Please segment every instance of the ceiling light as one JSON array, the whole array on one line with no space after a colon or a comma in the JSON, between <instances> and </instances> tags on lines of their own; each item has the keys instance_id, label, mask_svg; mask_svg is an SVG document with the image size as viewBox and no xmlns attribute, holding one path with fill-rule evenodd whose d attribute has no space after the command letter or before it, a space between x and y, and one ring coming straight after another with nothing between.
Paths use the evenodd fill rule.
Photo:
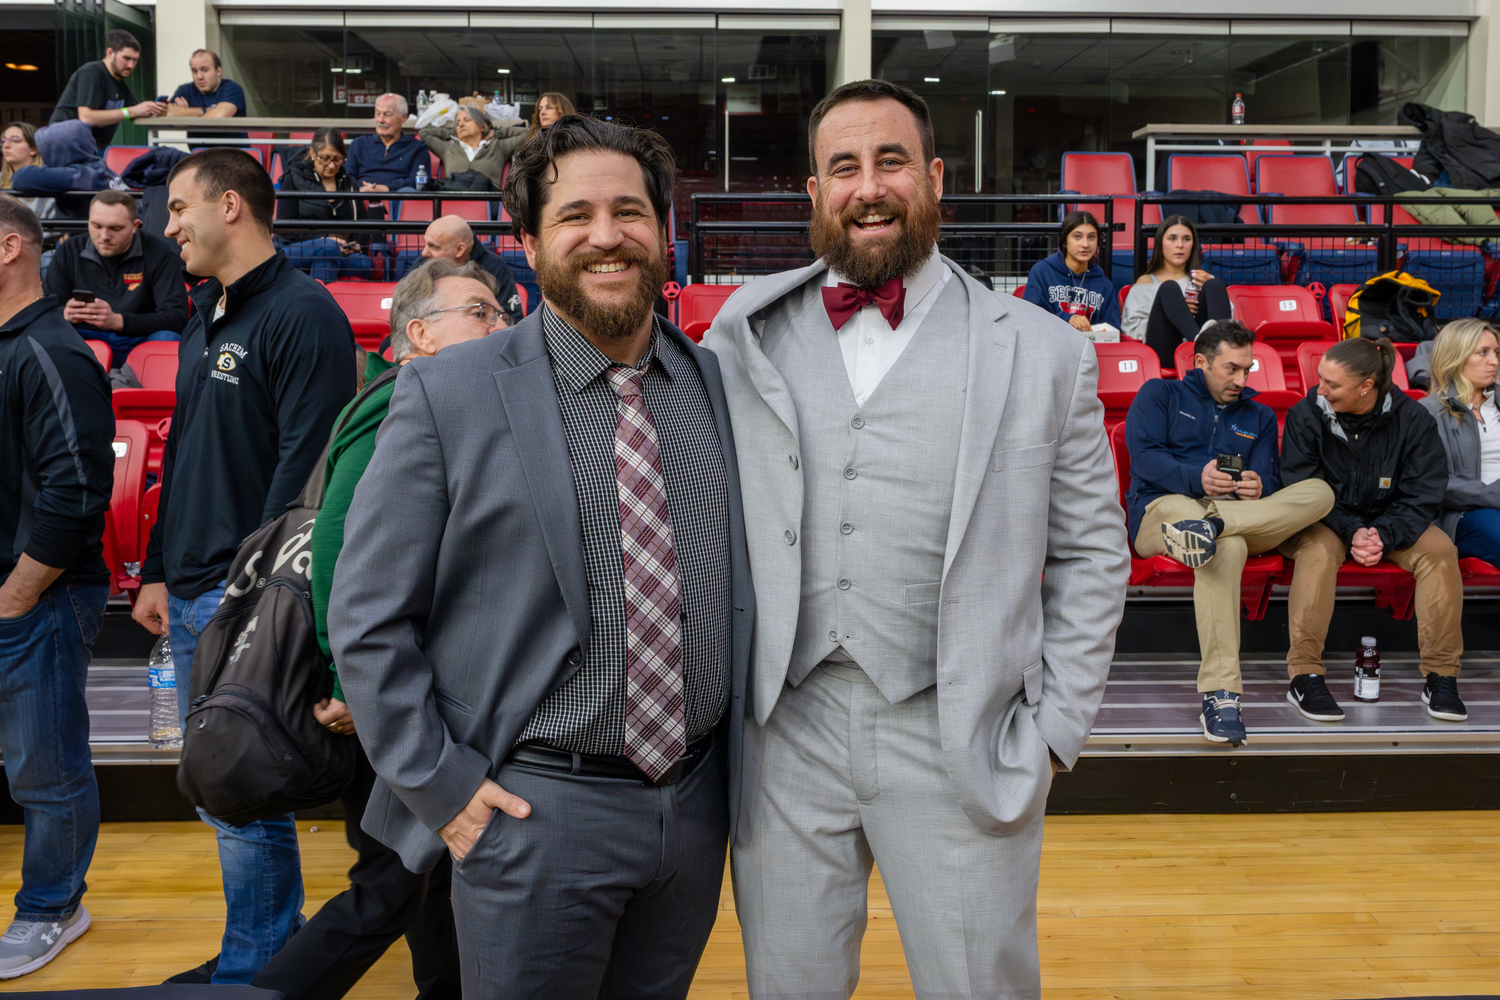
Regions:
<instances>
[{"instance_id":1,"label":"ceiling light","mask_svg":"<svg viewBox=\"0 0 1500 1000\"><path fill-rule=\"evenodd\" d=\"M940 78L936 77L924 77L924 82L929 83L940 83Z\"/></svg>"},{"instance_id":2,"label":"ceiling light","mask_svg":"<svg viewBox=\"0 0 1500 1000\"><path fill-rule=\"evenodd\" d=\"M19 64L8 62L4 64L6 68L19 71L38 71L38 66L24 63Z\"/></svg>"},{"instance_id":3,"label":"ceiling light","mask_svg":"<svg viewBox=\"0 0 1500 1000\"><path fill-rule=\"evenodd\" d=\"M511 70L508 68L498 68L496 72L502 75L507 75L511 73Z\"/></svg>"},{"instance_id":4,"label":"ceiling light","mask_svg":"<svg viewBox=\"0 0 1500 1000\"><path fill-rule=\"evenodd\" d=\"M357 68L346 68L345 72L348 74L358 74L362 73L362 70Z\"/></svg>"},{"instance_id":5,"label":"ceiling light","mask_svg":"<svg viewBox=\"0 0 1500 1000\"><path fill-rule=\"evenodd\" d=\"M1002 89L1000 90L992 90L989 92L991 96L1004 96L1006 93L1006 91Z\"/></svg>"},{"instance_id":6,"label":"ceiling light","mask_svg":"<svg viewBox=\"0 0 1500 1000\"><path fill-rule=\"evenodd\" d=\"M736 78L732 76L721 77L721 82L726 83L736 83Z\"/></svg>"}]
</instances>

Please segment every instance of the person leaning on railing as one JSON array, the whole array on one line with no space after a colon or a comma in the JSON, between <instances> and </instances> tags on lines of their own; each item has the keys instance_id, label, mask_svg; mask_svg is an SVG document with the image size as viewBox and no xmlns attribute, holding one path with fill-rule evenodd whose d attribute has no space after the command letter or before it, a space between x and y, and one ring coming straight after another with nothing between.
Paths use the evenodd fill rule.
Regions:
<instances>
[{"instance_id":1,"label":"person leaning on railing","mask_svg":"<svg viewBox=\"0 0 1500 1000\"><path fill-rule=\"evenodd\" d=\"M281 233L287 258L296 266L325 283L344 277L369 278L373 276L373 260L350 235L321 235L290 231ZM285 192L354 193L354 184L344 169L347 153L342 135L334 127L315 130L308 147L293 156L280 181L280 189ZM367 217L363 200L343 197L330 198L278 198L277 220L351 221Z\"/></svg>"},{"instance_id":2,"label":"person leaning on railing","mask_svg":"<svg viewBox=\"0 0 1500 1000\"><path fill-rule=\"evenodd\" d=\"M1163 368L1175 368L1175 350L1180 343L1193 341L1209 320L1231 319L1232 311L1224 282L1200 268L1200 246L1195 226L1186 216L1172 215L1163 220L1156 230L1154 249L1147 270L1131 288L1124 305L1122 332L1151 346L1158 354ZM1190 285L1196 285L1196 301L1189 292Z\"/></svg>"},{"instance_id":3,"label":"person leaning on railing","mask_svg":"<svg viewBox=\"0 0 1500 1000\"><path fill-rule=\"evenodd\" d=\"M1463 318L1447 324L1435 340L1432 358L1432 393L1419 402L1434 416L1447 456L1448 481L1438 525L1455 541L1459 557L1475 557L1500 567L1500 417L1495 398L1495 381L1500 362L1500 340L1491 324L1476 318Z\"/></svg>"}]
</instances>

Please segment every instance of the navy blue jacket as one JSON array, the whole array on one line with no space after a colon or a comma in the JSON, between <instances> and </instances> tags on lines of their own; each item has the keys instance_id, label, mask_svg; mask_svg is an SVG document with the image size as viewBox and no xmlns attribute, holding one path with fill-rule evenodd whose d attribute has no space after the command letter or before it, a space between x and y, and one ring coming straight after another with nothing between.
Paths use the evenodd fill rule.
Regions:
<instances>
[{"instance_id":1,"label":"navy blue jacket","mask_svg":"<svg viewBox=\"0 0 1500 1000\"><path fill-rule=\"evenodd\" d=\"M1082 315L1093 324L1108 323L1119 329L1121 322L1118 291L1096 262L1081 276L1075 275L1067 265L1063 253L1058 250L1033 266L1028 274L1024 294L1026 300L1052 312L1066 321L1073 315Z\"/></svg>"},{"instance_id":2,"label":"navy blue jacket","mask_svg":"<svg viewBox=\"0 0 1500 1000\"><path fill-rule=\"evenodd\" d=\"M351 142L344 168L357 190L360 184L367 182L387 186L391 192L415 185L418 166L430 163L430 153L424 142L412 136L403 135L387 148L377 134L365 134L357 137Z\"/></svg>"},{"instance_id":3,"label":"navy blue jacket","mask_svg":"<svg viewBox=\"0 0 1500 1000\"><path fill-rule=\"evenodd\" d=\"M1252 401L1257 392L1246 386L1239 400L1219 410L1209 393L1202 370L1194 368L1182 380L1150 379L1136 395L1126 419L1126 439L1131 461L1132 482L1127 497L1129 536L1133 545L1145 508L1159 496L1182 495L1199 498L1204 495L1201 480L1203 465L1221 453L1242 456L1245 470L1257 472L1262 481L1263 496L1272 494L1281 487L1276 415L1267 405Z\"/></svg>"}]
</instances>

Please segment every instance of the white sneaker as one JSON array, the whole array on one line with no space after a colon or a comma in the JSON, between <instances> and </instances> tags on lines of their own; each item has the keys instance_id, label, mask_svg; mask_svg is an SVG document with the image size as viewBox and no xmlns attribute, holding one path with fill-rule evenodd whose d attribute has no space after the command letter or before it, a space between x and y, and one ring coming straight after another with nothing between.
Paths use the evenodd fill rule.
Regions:
<instances>
[{"instance_id":1,"label":"white sneaker","mask_svg":"<svg viewBox=\"0 0 1500 1000\"><path fill-rule=\"evenodd\" d=\"M90 927L91 919L87 909L80 905L73 915L64 921L30 921L14 920L4 934L0 936L0 979L11 979L37 971L55 959L67 945L82 935Z\"/></svg>"}]
</instances>

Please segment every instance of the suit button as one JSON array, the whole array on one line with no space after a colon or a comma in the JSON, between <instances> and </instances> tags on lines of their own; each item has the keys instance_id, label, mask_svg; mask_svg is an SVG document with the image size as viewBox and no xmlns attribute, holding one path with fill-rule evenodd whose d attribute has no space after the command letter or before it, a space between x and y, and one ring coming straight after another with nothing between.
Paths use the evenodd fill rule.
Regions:
<instances>
[{"instance_id":1,"label":"suit button","mask_svg":"<svg viewBox=\"0 0 1500 1000\"><path fill-rule=\"evenodd\" d=\"M798 469L800 463L796 455L788 455L790 465L794 470Z\"/></svg>"},{"instance_id":2,"label":"suit button","mask_svg":"<svg viewBox=\"0 0 1500 1000\"><path fill-rule=\"evenodd\" d=\"M847 591L850 588L851 584L848 579L840 579L837 583L838 589Z\"/></svg>"},{"instance_id":3,"label":"suit button","mask_svg":"<svg viewBox=\"0 0 1500 1000\"><path fill-rule=\"evenodd\" d=\"M864 425L863 417L855 416L851 422L852 426L856 429L861 429Z\"/></svg>"},{"instance_id":4,"label":"suit button","mask_svg":"<svg viewBox=\"0 0 1500 1000\"><path fill-rule=\"evenodd\" d=\"M845 522L840 525L840 532L846 535L849 534L854 530L852 524Z\"/></svg>"},{"instance_id":5,"label":"suit button","mask_svg":"<svg viewBox=\"0 0 1500 1000\"><path fill-rule=\"evenodd\" d=\"M838 633L834 630L829 630L828 637L831 642L838 642Z\"/></svg>"},{"instance_id":6,"label":"suit button","mask_svg":"<svg viewBox=\"0 0 1500 1000\"><path fill-rule=\"evenodd\" d=\"M581 652L575 648L568 654L567 661L569 665L576 666L580 664L582 660Z\"/></svg>"},{"instance_id":7,"label":"suit button","mask_svg":"<svg viewBox=\"0 0 1500 1000\"><path fill-rule=\"evenodd\" d=\"M796 532L789 529L785 533L785 538L788 545L794 545L796 541Z\"/></svg>"},{"instance_id":8,"label":"suit button","mask_svg":"<svg viewBox=\"0 0 1500 1000\"><path fill-rule=\"evenodd\" d=\"M857 474L854 468L850 467L845 469L843 474L846 480L852 480L856 478Z\"/></svg>"}]
</instances>

